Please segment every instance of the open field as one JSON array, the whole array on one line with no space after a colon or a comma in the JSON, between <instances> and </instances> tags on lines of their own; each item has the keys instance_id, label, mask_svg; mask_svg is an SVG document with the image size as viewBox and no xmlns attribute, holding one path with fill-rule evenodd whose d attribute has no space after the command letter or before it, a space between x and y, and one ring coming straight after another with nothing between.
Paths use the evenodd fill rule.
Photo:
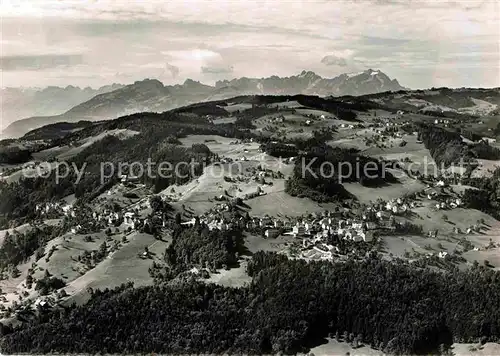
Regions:
<instances>
[{"instance_id":1,"label":"open field","mask_svg":"<svg viewBox=\"0 0 500 356\"><path fill-rule=\"evenodd\" d=\"M413 135L403 135L398 138L391 138L386 142L384 142L387 147L381 148L376 147L372 145L372 146L364 152L367 154L373 156L378 155L403 154L410 154L413 152L417 152L425 148L424 144L417 141L417 137ZM407 142L404 146L400 146L400 143L403 141ZM367 134L360 134L360 136L364 137L366 136L371 137ZM373 131L371 135L373 136Z\"/></svg>"},{"instance_id":2,"label":"open field","mask_svg":"<svg viewBox=\"0 0 500 356\"><path fill-rule=\"evenodd\" d=\"M478 159L479 166L473 171L471 177L491 177L493 172L497 169L500 168L500 160L495 161L491 160Z\"/></svg>"},{"instance_id":3,"label":"open field","mask_svg":"<svg viewBox=\"0 0 500 356\"><path fill-rule=\"evenodd\" d=\"M296 240L292 236L286 235L280 236L276 238L263 238L263 237L247 233L249 234L245 234L245 245L251 253L255 253L259 251L263 251L282 252L288 244Z\"/></svg>"},{"instance_id":4,"label":"open field","mask_svg":"<svg viewBox=\"0 0 500 356\"><path fill-rule=\"evenodd\" d=\"M152 281L148 271L153 259L162 259L162 255L169 243L168 237L163 241L155 239L152 235L134 232L129 234L125 232L127 226L123 225L117 228L113 228L114 235L107 237L104 231L85 235L68 233L53 239L46 244L44 254L39 260L35 260L35 254L25 263L19 266L20 276L0 281L0 286L6 294L5 306L10 305L14 300L18 300L18 296L27 292L25 299L34 300L40 294L32 288L27 290L24 282L29 268L33 267L35 279L41 279L47 271L52 276L60 278L66 283L65 291L70 295L68 302L83 302L88 299L87 287L98 288L105 288L118 286L126 282L131 281L138 285L150 284ZM107 193L102 194L95 202L97 208L112 202L129 209L136 207L140 210L138 215L144 217L152 211L147 205L142 204L140 199L131 200L123 197L123 192L135 192L142 198L149 196L149 191L140 185L133 188L128 188L118 184ZM107 257L90 268L81 258L86 254L91 257L105 241L107 246L106 251ZM149 247L149 255L146 259L141 256L145 247ZM60 223L59 218L44 222L52 225ZM15 229L22 232L30 227L26 224ZM73 195L65 198L69 202L75 199ZM0 234L3 239L6 230L2 230Z\"/></svg>"},{"instance_id":5,"label":"open field","mask_svg":"<svg viewBox=\"0 0 500 356\"><path fill-rule=\"evenodd\" d=\"M308 198L303 198L293 197L284 192L284 182L279 182L274 187L276 190L265 195L257 197L247 201L245 203L251 207L250 214L258 216L266 215L277 216L300 216L308 213L317 212L321 212L327 209L332 208L336 205L332 203L326 203L320 204Z\"/></svg>"},{"instance_id":6,"label":"open field","mask_svg":"<svg viewBox=\"0 0 500 356\"><path fill-rule=\"evenodd\" d=\"M240 103L238 104L229 102L227 106L221 106L222 108L230 113L233 113L237 111L241 111L245 110L250 109L252 108L252 104L246 103Z\"/></svg>"},{"instance_id":7,"label":"open field","mask_svg":"<svg viewBox=\"0 0 500 356\"><path fill-rule=\"evenodd\" d=\"M235 144L233 140L218 136L189 136L180 140L184 145L189 146L195 143L205 143L213 152L225 157L240 161L231 163L206 167L203 175L186 185L169 187L162 192L197 213L201 213L212 207L217 203L214 198L227 192L230 197L243 197L247 194L255 192L259 188L266 194L244 201L250 208L250 214L258 216L267 214L272 215L280 214L301 215L306 211L312 212L325 210L325 206L321 206L307 198L295 198L284 193L285 179L266 177L265 181L273 184L261 184L251 179L237 182L228 182L224 180L224 176L234 177L247 175L248 169L254 169L259 166L283 173L286 179L291 173L294 166L282 163L276 158L261 152L256 143L241 143ZM241 161L241 157L245 157L246 161Z\"/></svg>"},{"instance_id":8,"label":"open field","mask_svg":"<svg viewBox=\"0 0 500 356\"><path fill-rule=\"evenodd\" d=\"M222 118L214 119L213 122L215 125L221 124L225 124L234 123L236 121L236 117L229 117L225 118Z\"/></svg>"},{"instance_id":9,"label":"open field","mask_svg":"<svg viewBox=\"0 0 500 356\"><path fill-rule=\"evenodd\" d=\"M423 200L422 205L414 209L411 221L416 224L424 226L425 231L436 230L444 234L451 234L454 228L458 228L462 231L466 231L471 226L477 223L478 220L484 219L486 225L492 227L483 234L485 236L491 235L496 236L495 228L500 224L499 222L488 215L477 210L471 209L458 208L449 210L442 210L436 211L434 205L431 201ZM445 221L446 217L448 222Z\"/></svg>"},{"instance_id":10,"label":"open field","mask_svg":"<svg viewBox=\"0 0 500 356\"><path fill-rule=\"evenodd\" d=\"M6 307L10 306L15 301L19 301L19 297L24 289L23 285L28 273L29 269L35 261L35 257L33 254L26 262L21 264L17 266L20 273L17 277L10 276L8 279L0 280L0 287L5 298L4 302L0 302L0 304Z\"/></svg>"},{"instance_id":11,"label":"open field","mask_svg":"<svg viewBox=\"0 0 500 356\"><path fill-rule=\"evenodd\" d=\"M168 239L161 241L148 234L135 233L127 234L122 233L116 234L109 239L102 233L91 234L91 241L84 241L84 235L77 235L67 234L49 241L45 249L45 255L37 261L33 257L24 264L19 267L21 274L18 278L0 281L0 286L6 295L8 301L17 300L17 296L26 290L29 294L28 298L35 299L39 294L33 289L27 290L23 282L26 277L27 269L34 264L34 271L33 278L42 279L47 270L51 276L60 278L67 284L64 288L71 297L68 302L83 302L88 296L86 287L99 288L112 288L131 281L136 285L146 285L152 282L148 270L153 260L160 260L169 243ZM109 255L90 270L83 263L78 261L78 257L87 252L97 251L103 242L107 242ZM141 255L146 246L150 252L150 258L142 258ZM109 248L114 246L116 240L118 249L113 252L109 253ZM54 248L53 252L49 259L48 254ZM122 241L122 236L126 236L126 242Z\"/></svg>"},{"instance_id":12,"label":"open field","mask_svg":"<svg viewBox=\"0 0 500 356\"><path fill-rule=\"evenodd\" d=\"M179 140L185 146L190 147L194 144L204 143L213 153L219 154L221 156L228 157L234 159L239 159L243 156L247 157L248 159L261 153L258 143L246 143L234 144L238 141L237 139L214 135L190 135Z\"/></svg>"},{"instance_id":13,"label":"open field","mask_svg":"<svg viewBox=\"0 0 500 356\"><path fill-rule=\"evenodd\" d=\"M242 287L251 283L252 279L246 272L247 261L241 261L239 266L226 270L222 269L217 271L217 273L211 273L210 278L203 280L207 283L213 283L221 285L228 287L236 287L234 288Z\"/></svg>"},{"instance_id":14,"label":"open field","mask_svg":"<svg viewBox=\"0 0 500 356\"><path fill-rule=\"evenodd\" d=\"M428 255L437 255L441 252L447 252L450 256L456 250L461 250L459 243L461 236L457 236L457 238L448 238L438 237L437 239L419 236L384 236L381 238L384 243L383 253L386 255L391 255L395 257L413 259L417 256L421 258ZM466 259L466 264L471 265L476 261L482 266L486 259L496 270L500 270L500 250L497 248L488 250L484 248L489 244L480 244L474 236L467 236L467 240L471 241L472 244L481 249L477 251L472 250L461 254L462 257ZM406 252L410 254L408 258Z\"/></svg>"},{"instance_id":15,"label":"open field","mask_svg":"<svg viewBox=\"0 0 500 356\"><path fill-rule=\"evenodd\" d=\"M107 136L112 135L123 140L140 133L136 131L125 129L118 129L106 131L98 135L89 137L82 140L71 145L63 146L64 147L58 146L32 153L32 159L31 163L37 163L32 165L28 163L13 165L1 165L2 171L7 169L11 170L16 168L16 171L9 175L1 176L2 179L9 183L16 182L23 177L32 177L48 175L49 172L55 170L60 164L60 162L65 161L75 156L94 143L97 142ZM59 162L47 162L56 158ZM66 168L65 167L61 170L65 172Z\"/></svg>"},{"instance_id":16,"label":"open field","mask_svg":"<svg viewBox=\"0 0 500 356\"><path fill-rule=\"evenodd\" d=\"M383 186L375 188L362 186L360 183L345 183L343 184L347 191L354 195L360 202L365 203L376 201L377 199L382 197L387 200L396 199L405 195L422 191L426 187L423 183L415 179L408 177L404 172L397 170L391 170L393 169L387 171L390 172L398 179L398 183L387 184Z\"/></svg>"},{"instance_id":17,"label":"open field","mask_svg":"<svg viewBox=\"0 0 500 356\"><path fill-rule=\"evenodd\" d=\"M303 106L298 102L294 100L292 100L290 101L282 102L270 104L269 107L286 108L302 108Z\"/></svg>"},{"instance_id":18,"label":"open field","mask_svg":"<svg viewBox=\"0 0 500 356\"><path fill-rule=\"evenodd\" d=\"M471 98L475 105L470 107L459 108L458 110L459 112L468 113L474 115L490 115L491 113L497 109L498 105L482 100L474 98Z\"/></svg>"},{"instance_id":19,"label":"open field","mask_svg":"<svg viewBox=\"0 0 500 356\"><path fill-rule=\"evenodd\" d=\"M233 183L234 182L227 182L222 178L231 174L221 174L221 168L211 166L206 168L204 174L195 180L183 186L171 186L165 189L161 194L169 196L174 201L173 205L178 207L182 204L190 210L197 214L201 214L214 206L219 202L215 198L228 192L229 197L243 197L247 194L255 193L259 187L264 194L244 201L250 209L249 214L257 216L262 216L267 214L272 216L281 215L299 216L307 212L319 212L335 205L333 204L319 204L308 198L301 198L293 197L285 193L285 180L266 178L266 182L272 182L273 185L263 184L253 181ZM253 165L259 165L256 161ZM249 162L244 162L245 166Z\"/></svg>"},{"instance_id":20,"label":"open field","mask_svg":"<svg viewBox=\"0 0 500 356\"><path fill-rule=\"evenodd\" d=\"M95 205L96 208L103 208L107 205L116 204L122 208L129 209L139 208L139 212L144 215L150 212L146 209L141 207L141 205L147 205L148 198L151 194L151 191L142 184L129 186L126 186L122 184L118 184L113 187L96 198ZM132 198L124 196L128 194L133 194L137 197Z\"/></svg>"},{"instance_id":21,"label":"open field","mask_svg":"<svg viewBox=\"0 0 500 356\"><path fill-rule=\"evenodd\" d=\"M327 338L323 344L311 348L310 352L317 356L348 355L353 356L366 356L387 355L379 350L376 350L368 346L362 345L361 347L354 349L349 343L345 342L340 342L333 339Z\"/></svg>"},{"instance_id":22,"label":"open field","mask_svg":"<svg viewBox=\"0 0 500 356\"><path fill-rule=\"evenodd\" d=\"M368 147L360 137L355 137L349 136L346 138L340 138L328 141L328 144L332 146L333 147L337 147L351 149L351 148L358 149L362 151L363 151L369 148Z\"/></svg>"},{"instance_id":23,"label":"open field","mask_svg":"<svg viewBox=\"0 0 500 356\"><path fill-rule=\"evenodd\" d=\"M295 110L297 114L304 115L310 115L317 116L321 117L322 116L326 119L337 119L336 116L326 111L314 109L298 108Z\"/></svg>"},{"instance_id":24,"label":"open field","mask_svg":"<svg viewBox=\"0 0 500 356\"><path fill-rule=\"evenodd\" d=\"M438 231L437 239L426 236L383 236L384 248L385 253L400 257L405 257L405 253L425 255L431 254L435 255L442 251L451 254L456 250L461 251L460 241L465 238L475 249L463 253L462 257L470 264L477 260L481 265L488 260L494 269L500 270L500 247L490 248L490 243L500 246L500 222L494 219L488 215L476 210L459 208L448 210L434 211L432 202L422 200L422 206L413 209L411 217L397 219L409 221L414 224L422 226L425 233L432 231ZM478 223L479 220L484 220L480 232L465 233L468 228ZM460 233L453 232L458 228Z\"/></svg>"},{"instance_id":25,"label":"open field","mask_svg":"<svg viewBox=\"0 0 500 356\"><path fill-rule=\"evenodd\" d=\"M72 150L71 146L67 145L69 146L57 146L46 149L38 152L34 152L32 155L34 160L39 161L46 161L54 157L64 156L67 153Z\"/></svg>"},{"instance_id":26,"label":"open field","mask_svg":"<svg viewBox=\"0 0 500 356\"><path fill-rule=\"evenodd\" d=\"M172 200L177 201L191 208L198 213L205 211L207 207L215 205L217 202L215 198L221 196L226 196L226 192L229 197L243 197L247 194L255 193L259 187L265 192L275 191L276 187L258 183L250 179L244 182L230 182L225 180L224 177L236 176L240 176L245 173L244 167L242 170L238 169L249 165L246 161L241 167L227 165L207 167L202 175L193 181L182 186L172 186L165 189L161 194L169 196Z\"/></svg>"},{"instance_id":27,"label":"open field","mask_svg":"<svg viewBox=\"0 0 500 356\"><path fill-rule=\"evenodd\" d=\"M489 356L500 355L500 343L487 343L483 345L473 344L457 343L453 343L451 350L454 356Z\"/></svg>"},{"instance_id":28,"label":"open field","mask_svg":"<svg viewBox=\"0 0 500 356\"><path fill-rule=\"evenodd\" d=\"M44 161L43 164L33 167L22 165L18 165L19 169L9 176L3 177L7 183L11 183L19 181L21 178L26 177L28 178L40 176L47 176L50 172L58 167L60 163L58 162L53 162L49 163Z\"/></svg>"},{"instance_id":29,"label":"open field","mask_svg":"<svg viewBox=\"0 0 500 356\"><path fill-rule=\"evenodd\" d=\"M254 119L252 122L257 128L253 131L272 137L287 137L288 139L297 138L310 138L314 130L329 128L335 126L344 134L349 133L355 134L355 131L348 128L353 122L338 119L335 115L321 110L298 108L300 109L285 110L265 115Z\"/></svg>"},{"instance_id":30,"label":"open field","mask_svg":"<svg viewBox=\"0 0 500 356\"><path fill-rule=\"evenodd\" d=\"M128 242L124 244L121 248L113 253L91 270L82 276L74 280L65 288L69 295L73 295L66 301L69 303L76 302L81 303L88 299L89 296L87 288L101 289L108 288L113 288L127 282L133 282L135 286L152 285L152 280L148 270L151 265L153 260L160 260L169 243L169 240L164 241L156 240L150 234L133 233L127 236ZM151 258L142 258L138 256L144 251L146 246L149 249Z\"/></svg>"}]
</instances>

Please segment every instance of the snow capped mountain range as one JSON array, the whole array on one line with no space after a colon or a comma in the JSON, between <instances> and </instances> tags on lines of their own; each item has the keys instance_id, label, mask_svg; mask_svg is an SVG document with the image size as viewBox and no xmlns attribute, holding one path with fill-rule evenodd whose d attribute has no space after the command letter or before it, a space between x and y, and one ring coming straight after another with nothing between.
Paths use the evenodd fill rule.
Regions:
<instances>
[{"instance_id":1,"label":"snow capped mountain range","mask_svg":"<svg viewBox=\"0 0 500 356\"><path fill-rule=\"evenodd\" d=\"M302 71L299 75L281 78L276 76L261 79L253 78L242 78L230 80L218 81L215 85L216 88L222 89L228 87L237 89L246 92L266 94L291 94L328 95L342 96L343 95L362 95L388 91L395 91L406 89L400 85L396 79L390 79L387 75L380 71L369 69L362 72L349 74L345 74L332 78L324 78L311 71Z\"/></svg>"}]
</instances>

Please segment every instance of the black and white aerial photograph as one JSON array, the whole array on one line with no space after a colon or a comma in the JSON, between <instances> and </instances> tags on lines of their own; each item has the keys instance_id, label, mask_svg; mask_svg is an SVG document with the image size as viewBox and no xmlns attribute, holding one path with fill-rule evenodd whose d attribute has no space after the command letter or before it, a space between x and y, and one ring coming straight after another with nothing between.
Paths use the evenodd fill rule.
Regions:
<instances>
[{"instance_id":1,"label":"black and white aerial photograph","mask_svg":"<svg viewBox=\"0 0 500 356\"><path fill-rule=\"evenodd\" d=\"M500 356L500 1L491 0L0 0L0 355L218 355L387 356L425 355L462 356Z\"/></svg>"}]
</instances>

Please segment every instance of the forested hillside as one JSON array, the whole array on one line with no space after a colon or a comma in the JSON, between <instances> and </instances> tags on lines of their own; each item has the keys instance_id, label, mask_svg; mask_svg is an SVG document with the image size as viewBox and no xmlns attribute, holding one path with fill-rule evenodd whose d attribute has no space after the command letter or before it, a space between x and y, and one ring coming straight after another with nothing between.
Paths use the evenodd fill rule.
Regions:
<instances>
[{"instance_id":1,"label":"forested hillside","mask_svg":"<svg viewBox=\"0 0 500 356\"><path fill-rule=\"evenodd\" d=\"M70 145L82 139L94 136L114 129L127 129L136 131L140 134L121 140L113 136L107 136L87 147L75 156L68 159L69 174L56 182L55 170L46 178L30 178L24 177L17 181L11 182L0 181L0 227L8 226L8 222L14 225L34 216L34 207L39 203L60 199L74 193L78 198L85 197L90 199L107 187L101 181L101 164L106 163L105 168L115 167L114 173L109 177L109 185L118 180L118 163L130 164L134 162L141 163L145 168L148 158L153 162L170 162L174 167L177 162L191 162L191 157L200 163L208 158L191 152L191 150L175 145L176 139L191 134L217 134L235 137L244 137L249 134L232 124L215 126L203 119L169 113L160 114L150 113L142 113L124 117L97 125L88 126L63 138L57 138L51 145ZM201 167L195 168L185 167L185 172L188 176L181 178L184 174L172 175L172 178L151 177L145 174L140 180L152 187L156 191L163 189L174 181L181 183L188 181L192 178L192 173L199 174ZM75 168L84 167L86 173L81 181L77 182ZM113 173L108 170L105 175ZM121 172L125 174L135 172ZM29 151L24 155L30 155Z\"/></svg>"},{"instance_id":2,"label":"forested hillside","mask_svg":"<svg viewBox=\"0 0 500 356\"><path fill-rule=\"evenodd\" d=\"M438 273L412 267L406 264L385 262L374 256L361 263L304 262L266 253L257 253L247 268L254 281L246 288L229 288L187 280L156 287L132 288L125 286L113 291L96 291L89 304L40 314L40 318L18 331L3 327L2 352L11 353L81 353L206 353L257 354L283 352L289 354L307 350L307 346L320 338L330 335L358 343L364 343L386 352L398 354L422 354L434 351L442 344L449 345L453 342L500 341L500 274L479 266L464 272L457 271Z\"/></svg>"}]
</instances>

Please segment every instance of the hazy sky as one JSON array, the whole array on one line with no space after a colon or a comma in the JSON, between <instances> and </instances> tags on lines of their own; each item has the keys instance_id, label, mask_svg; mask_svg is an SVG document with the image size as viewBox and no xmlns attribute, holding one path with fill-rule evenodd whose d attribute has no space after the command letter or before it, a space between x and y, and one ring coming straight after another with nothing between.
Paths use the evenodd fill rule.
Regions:
<instances>
[{"instance_id":1,"label":"hazy sky","mask_svg":"<svg viewBox=\"0 0 500 356\"><path fill-rule=\"evenodd\" d=\"M465 0L449 1L382 1L360 0L356 1L274 0L267 1L247 0L162 0L0 0L1 18L1 86L37 86L58 85L99 86L115 82L128 83L146 78L156 78L167 84L178 83L190 78L207 83L237 77L291 76L306 68L326 77L370 68L380 69L393 78L397 78L404 87L419 88L436 86L469 87L485 87L500 86L500 6L498 1Z\"/></svg>"}]
</instances>

